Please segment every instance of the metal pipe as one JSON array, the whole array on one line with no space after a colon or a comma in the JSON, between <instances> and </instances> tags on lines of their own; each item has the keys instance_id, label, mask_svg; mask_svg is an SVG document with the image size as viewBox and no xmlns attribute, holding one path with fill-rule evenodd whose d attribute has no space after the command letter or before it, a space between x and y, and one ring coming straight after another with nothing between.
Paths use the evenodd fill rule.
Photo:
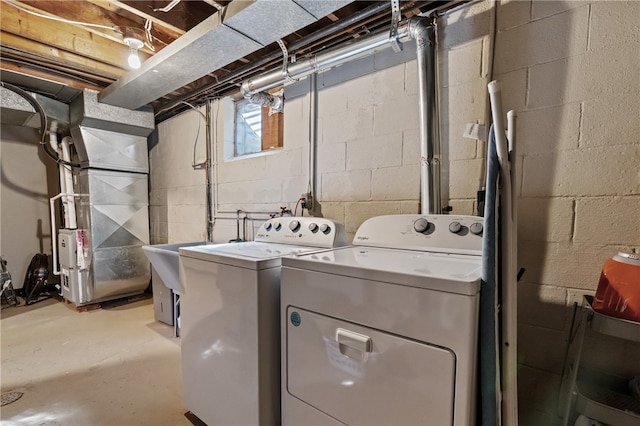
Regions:
<instances>
[{"instance_id":1,"label":"metal pipe","mask_svg":"<svg viewBox=\"0 0 640 426\"><path fill-rule=\"evenodd\" d=\"M206 146L205 172L206 176L206 218L207 222L206 233L206 242L213 242L213 211L212 180L212 171L213 167L212 152L212 146L211 105L212 101L207 101L205 110L206 128L206 134L205 138Z\"/></svg>"},{"instance_id":2,"label":"metal pipe","mask_svg":"<svg viewBox=\"0 0 640 426\"><path fill-rule=\"evenodd\" d=\"M398 30L398 37L402 42L411 39L416 40L418 73L421 162L421 213L441 214L441 155L439 137L439 126L437 102L436 67L435 28L433 24L427 25L427 19L416 17L400 22ZM391 46L393 41L387 31L364 38L352 43L320 53L290 66L285 76L279 68L248 80L242 83L241 91L245 96L261 92L285 83L290 78L299 79L378 52Z\"/></svg>"},{"instance_id":3,"label":"metal pipe","mask_svg":"<svg viewBox=\"0 0 640 426\"><path fill-rule=\"evenodd\" d=\"M389 33L385 31L350 44L329 50L318 54L290 65L288 69L288 76L284 75L280 68L276 69L243 82L241 88L242 93L249 95L267 90L282 84L290 79L300 79L317 72L321 72L348 62L354 60L376 53L381 50L390 46Z\"/></svg>"},{"instance_id":4,"label":"metal pipe","mask_svg":"<svg viewBox=\"0 0 640 426\"><path fill-rule=\"evenodd\" d=\"M420 163L421 181L421 214L441 214L441 157L439 135L439 125L437 103L436 66L435 29L434 25L425 26L423 19L412 19L407 22L409 35L416 41L416 50L418 73L419 119L419 131L421 159Z\"/></svg>"},{"instance_id":5,"label":"metal pipe","mask_svg":"<svg viewBox=\"0 0 640 426\"><path fill-rule=\"evenodd\" d=\"M317 74L313 73L310 77L309 108L309 186L308 191L311 195L307 201L307 207L310 215L314 216L317 196L317 160L318 138L318 113L317 82Z\"/></svg>"},{"instance_id":6,"label":"metal pipe","mask_svg":"<svg viewBox=\"0 0 640 426\"><path fill-rule=\"evenodd\" d=\"M385 10L390 8L390 3L385 1L376 3L344 19L338 21L293 42L287 46L289 52L294 52L315 42L349 27L361 21ZM267 64L272 61L276 60L283 55L278 49L256 61L243 66L231 72L224 77L211 84L205 86L194 92L188 93L177 99L174 104L175 105L209 91L217 88Z\"/></svg>"}]
</instances>

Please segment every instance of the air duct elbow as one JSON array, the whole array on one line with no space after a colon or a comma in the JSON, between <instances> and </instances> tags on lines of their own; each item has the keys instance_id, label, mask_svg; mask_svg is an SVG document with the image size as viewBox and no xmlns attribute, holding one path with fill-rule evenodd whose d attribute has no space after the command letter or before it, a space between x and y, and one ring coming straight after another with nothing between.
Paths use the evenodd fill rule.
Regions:
<instances>
[{"instance_id":1,"label":"air duct elbow","mask_svg":"<svg viewBox=\"0 0 640 426\"><path fill-rule=\"evenodd\" d=\"M401 23L404 27L400 33L404 35L403 39L412 39L416 41L418 49L423 48L429 45L435 45L435 26L431 20L427 18L415 16L408 20L406 20Z\"/></svg>"}]
</instances>

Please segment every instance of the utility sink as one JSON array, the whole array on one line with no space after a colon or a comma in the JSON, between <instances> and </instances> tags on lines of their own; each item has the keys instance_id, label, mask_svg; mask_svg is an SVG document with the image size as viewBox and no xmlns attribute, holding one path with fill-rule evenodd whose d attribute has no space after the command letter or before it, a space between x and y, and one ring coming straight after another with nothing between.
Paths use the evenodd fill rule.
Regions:
<instances>
[{"instance_id":1,"label":"utility sink","mask_svg":"<svg viewBox=\"0 0 640 426\"><path fill-rule=\"evenodd\" d=\"M207 243L201 242L185 242L187 243L164 244L142 246L142 248L147 257L158 274L166 286L178 294L182 294L184 289L180 281L179 274L179 249L183 247L203 245Z\"/></svg>"}]
</instances>

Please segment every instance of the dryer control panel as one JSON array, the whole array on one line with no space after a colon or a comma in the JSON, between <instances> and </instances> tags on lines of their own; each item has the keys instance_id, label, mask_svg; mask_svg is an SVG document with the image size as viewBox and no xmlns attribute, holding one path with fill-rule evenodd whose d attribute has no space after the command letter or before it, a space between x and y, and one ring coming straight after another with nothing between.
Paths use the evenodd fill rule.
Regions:
<instances>
[{"instance_id":1,"label":"dryer control panel","mask_svg":"<svg viewBox=\"0 0 640 426\"><path fill-rule=\"evenodd\" d=\"M255 241L273 243L290 244L328 248L343 246L347 244L346 236L346 232L343 225L332 220L324 218L312 217L276 217L268 220L262 224L255 236Z\"/></svg>"},{"instance_id":2,"label":"dryer control panel","mask_svg":"<svg viewBox=\"0 0 640 426\"><path fill-rule=\"evenodd\" d=\"M484 223L484 218L475 216L451 215L392 215L373 217L364 222L357 231L353 241L354 245L449 253L481 255Z\"/></svg>"}]
</instances>

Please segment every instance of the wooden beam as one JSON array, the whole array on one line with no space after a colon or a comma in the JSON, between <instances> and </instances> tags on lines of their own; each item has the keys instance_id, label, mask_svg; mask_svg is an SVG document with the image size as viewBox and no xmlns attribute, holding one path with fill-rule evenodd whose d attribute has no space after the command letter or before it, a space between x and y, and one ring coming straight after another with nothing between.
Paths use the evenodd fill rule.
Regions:
<instances>
[{"instance_id":1,"label":"wooden beam","mask_svg":"<svg viewBox=\"0 0 640 426\"><path fill-rule=\"evenodd\" d=\"M122 10L138 16L146 20L150 20L157 26L164 28L168 34L172 34L172 38L178 38L186 32L185 30L170 24L169 23L142 11L123 2L118 0L87 0L88 2L96 5L104 9L117 13Z\"/></svg>"},{"instance_id":2,"label":"wooden beam","mask_svg":"<svg viewBox=\"0 0 640 426\"><path fill-rule=\"evenodd\" d=\"M43 44L51 48L51 56L55 57L59 54L52 49L56 49L87 57L92 60L118 67L124 68L129 49L124 44L115 42L93 34L77 26L38 17L19 10L5 3L0 18L0 27L4 33L12 34L23 38ZM140 52L141 60L148 58L148 54ZM2 43L11 47L10 42L3 39Z\"/></svg>"},{"instance_id":3,"label":"wooden beam","mask_svg":"<svg viewBox=\"0 0 640 426\"><path fill-rule=\"evenodd\" d=\"M98 61L93 60L75 53L50 47L35 41L31 40L2 31L0 34L0 45L4 48L19 52L23 52L27 55L46 61L80 71L85 72L104 77L109 80L113 80L117 79L125 73L124 63L119 66L115 66Z\"/></svg>"},{"instance_id":4,"label":"wooden beam","mask_svg":"<svg viewBox=\"0 0 640 426\"><path fill-rule=\"evenodd\" d=\"M156 0L121 0L122 3L136 9L141 13L149 15L166 23L175 26L187 32L205 19L217 12L217 9L204 2L198 1L181 1L178 3L167 12L157 10L171 4L171 0L164 0L160 1Z\"/></svg>"},{"instance_id":5,"label":"wooden beam","mask_svg":"<svg viewBox=\"0 0 640 426\"><path fill-rule=\"evenodd\" d=\"M50 1L36 0L26 1L22 0L19 5L24 8L43 15L50 16L54 19L65 19L71 21L80 22L93 25L80 25L87 31L119 43L123 43L123 34L127 28L136 28L144 33L144 20L136 16L137 20L133 20L90 3L74 1ZM159 28L152 28L152 34L156 39L152 45L157 52L175 39L168 35L159 31ZM112 30L93 26L95 24L114 28ZM154 52L146 47L142 49L151 54ZM10 4L16 0L10 0Z\"/></svg>"}]
</instances>

